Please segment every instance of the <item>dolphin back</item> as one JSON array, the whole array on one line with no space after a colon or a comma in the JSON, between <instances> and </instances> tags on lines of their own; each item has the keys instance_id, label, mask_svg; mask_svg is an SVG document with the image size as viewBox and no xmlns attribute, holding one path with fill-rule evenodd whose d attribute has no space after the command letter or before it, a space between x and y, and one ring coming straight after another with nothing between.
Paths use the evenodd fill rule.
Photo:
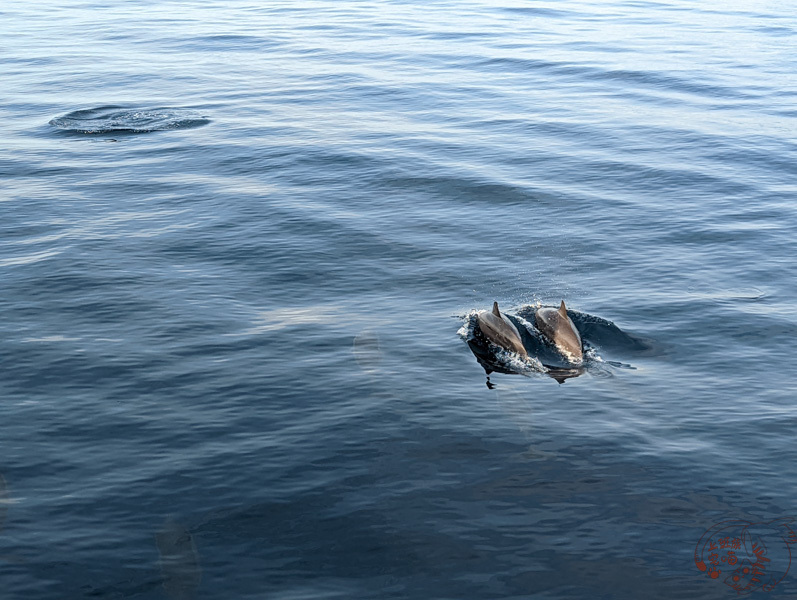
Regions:
<instances>
[{"instance_id":1,"label":"dolphin back","mask_svg":"<svg viewBox=\"0 0 797 600\"><path fill-rule=\"evenodd\" d=\"M545 307L537 310L535 314L536 325L540 332L562 351L573 359L580 361L583 357L582 341L578 330L568 315L564 300L558 309Z\"/></svg>"},{"instance_id":2,"label":"dolphin back","mask_svg":"<svg viewBox=\"0 0 797 600\"><path fill-rule=\"evenodd\" d=\"M492 312L481 312L477 317L479 327L482 333L489 341L505 350L516 353L524 357L527 357L527 352L522 343L519 332L513 323L505 316L501 314L498 308L497 302L495 301Z\"/></svg>"}]
</instances>

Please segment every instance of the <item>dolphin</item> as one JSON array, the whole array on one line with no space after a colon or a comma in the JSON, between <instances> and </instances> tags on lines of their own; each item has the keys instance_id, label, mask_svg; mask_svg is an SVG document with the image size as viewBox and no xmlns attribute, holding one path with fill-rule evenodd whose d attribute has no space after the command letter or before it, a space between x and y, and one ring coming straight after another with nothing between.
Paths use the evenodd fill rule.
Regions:
<instances>
[{"instance_id":1,"label":"dolphin","mask_svg":"<svg viewBox=\"0 0 797 600\"><path fill-rule=\"evenodd\" d=\"M558 309L546 307L538 309L535 314L536 328L573 362L581 362L583 358L582 340L576 327L568 315L564 300Z\"/></svg>"},{"instance_id":2,"label":"dolphin","mask_svg":"<svg viewBox=\"0 0 797 600\"><path fill-rule=\"evenodd\" d=\"M523 358L528 358L528 354L522 342L518 331L514 324L505 316L500 313L497 302L494 302L492 312L485 311L478 314L477 317L478 325L485 338L494 344L507 351L516 353Z\"/></svg>"}]
</instances>

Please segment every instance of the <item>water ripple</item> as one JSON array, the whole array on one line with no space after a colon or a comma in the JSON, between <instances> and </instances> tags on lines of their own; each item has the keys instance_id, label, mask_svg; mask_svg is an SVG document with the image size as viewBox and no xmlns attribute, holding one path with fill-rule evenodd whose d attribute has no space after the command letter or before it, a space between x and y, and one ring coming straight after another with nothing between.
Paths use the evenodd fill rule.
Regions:
<instances>
[{"instance_id":1,"label":"water ripple","mask_svg":"<svg viewBox=\"0 0 797 600\"><path fill-rule=\"evenodd\" d=\"M211 122L208 118L188 110L168 107L147 109L126 108L119 106L103 106L95 108L77 110L51 120L50 124L59 129L70 132L85 134L129 133L145 133L170 130L195 128Z\"/></svg>"}]
</instances>

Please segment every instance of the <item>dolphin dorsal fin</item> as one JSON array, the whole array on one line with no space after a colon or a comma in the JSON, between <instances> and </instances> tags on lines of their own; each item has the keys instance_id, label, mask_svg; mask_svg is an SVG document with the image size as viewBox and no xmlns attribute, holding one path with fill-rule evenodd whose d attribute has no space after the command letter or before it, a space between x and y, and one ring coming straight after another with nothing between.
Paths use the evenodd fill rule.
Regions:
<instances>
[{"instance_id":1,"label":"dolphin dorsal fin","mask_svg":"<svg viewBox=\"0 0 797 600\"><path fill-rule=\"evenodd\" d=\"M560 307L558 310L558 312L562 317L567 318L567 310L564 302L562 299Z\"/></svg>"},{"instance_id":2,"label":"dolphin dorsal fin","mask_svg":"<svg viewBox=\"0 0 797 600\"><path fill-rule=\"evenodd\" d=\"M500 317L501 315L499 311L499 310L497 302L494 302L493 308L492 312L495 316Z\"/></svg>"}]
</instances>

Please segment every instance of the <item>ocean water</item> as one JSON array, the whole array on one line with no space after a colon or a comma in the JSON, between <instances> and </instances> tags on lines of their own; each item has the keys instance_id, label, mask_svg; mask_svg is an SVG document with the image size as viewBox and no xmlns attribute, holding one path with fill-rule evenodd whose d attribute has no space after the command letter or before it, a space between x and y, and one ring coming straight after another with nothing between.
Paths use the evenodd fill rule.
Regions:
<instances>
[{"instance_id":1,"label":"ocean water","mask_svg":"<svg viewBox=\"0 0 797 600\"><path fill-rule=\"evenodd\" d=\"M797 593L797 571L789 573L797 492L797 385L795 381L797 176L797 14L788 2L586 1L153 1L4 0L0 7L0 593L3 599L151 598L156 599L548 599L729 598L748 593L790 599ZM544 366L521 374L485 373L465 341L474 312L499 304L529 334L535 308L566 300L590 350L583 368L560 384Z\"/></svg>"}]
</instances>

